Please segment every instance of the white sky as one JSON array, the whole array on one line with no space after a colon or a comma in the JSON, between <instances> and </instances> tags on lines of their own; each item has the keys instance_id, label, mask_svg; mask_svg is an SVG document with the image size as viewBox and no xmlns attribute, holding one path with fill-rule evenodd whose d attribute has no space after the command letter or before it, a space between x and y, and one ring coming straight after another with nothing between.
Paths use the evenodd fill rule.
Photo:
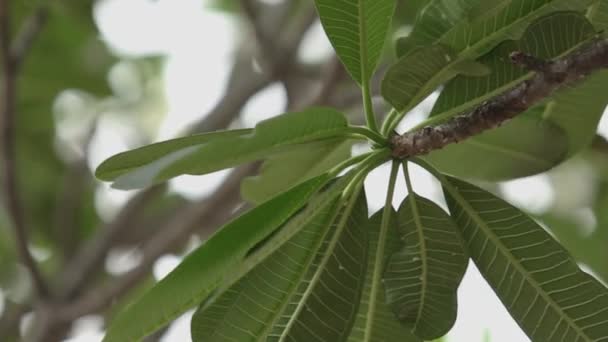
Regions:
<instances>
[{"instance_id":1,"label":"white sky","mask_svg":"<svg viewBox=\"0 0 608 342\"><path fill-rule=\"evenodd\" d=\"M172 137L193 121L199 120L218 100L225 86L237 31L234 20L216 12L205 9L203 0L183 0L179 1L161 0L106 0L97 7L95 13L103 39L118 53L130 56L140 56L159 53L168 56L163 75L169 108L156 140ZM449 335L449 341L466 342L482 341L487 329L490 333L492 342L524 342L529 341L509 316L472 264L459 290L459 313L456 325ZM543 210L552 204L554 195L546 175L541 175L501 184L508 200L534 211ZM129 128L113 118L102 121L92 146L90 163L93 168L105 158L128 147ZM285 106L285 93L281 85L272 85L254 97L244 110L244 122L252 127L257 121L279 114ZM227 173L221 172L203 177L182 177L172 183L172 189L190 197L197 198L208 195ZM370 175L365 184L372 211L378 210L384 202L388 166L384 165ZM306 38L301 57L311 61L327 57L330 46L318 23ZM110 189L103 186L97 196L98 207L103 217L108 218L133 194ZM102 322L99 317L86 317L79 321L71 342L100 342ZM416 191L443 204L437 182L418 167L411 167ZM163 340L168 342L189 340L189 314L174 323ZM158 261L153 273L160 278L180 261L176 256L168 256ZM432 97L420 106L421 110L410 116L399 128L404 129L418 122L424 110L428 110L434 101ZM397 206L406 193L404 182L400 176L397 186L397 195L393 204ZM608 137L608 118L601 123L601 131Z\"/></svg>"}]
</instances>

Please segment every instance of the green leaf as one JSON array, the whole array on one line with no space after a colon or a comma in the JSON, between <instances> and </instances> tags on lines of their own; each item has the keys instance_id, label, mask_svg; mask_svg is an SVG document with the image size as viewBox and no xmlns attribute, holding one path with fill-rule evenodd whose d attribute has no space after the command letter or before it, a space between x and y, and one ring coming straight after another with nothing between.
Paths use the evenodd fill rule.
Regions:
<instances>
[{"instance_id":1,"label":"green leaf","mask_svg":"<svg viewBox=\"0 0 608 342\"><path fill-rule=\"evenodd\" d=\"M595 4L591 6L588 12L588 17L589 19L597 30L604 30L608 29L608 0L598 0Z\"/></svg>"},{"instance_id":2,"label":"green leaf","mask_svg":"<svg viewBox=\"0 0 608 342\"><path fill-rule=\"evenodd\" d=\"M556 214L541 215L538 219L552 230L551 231L560 242L572 255L577 261L590 267L604 282L608 281L608 266L606 262L608 259L608 249L605 248L608 243L608 235L606 231L606 227L599 225L591 235L582 229L580 223L572 217Z\"/></svg>"},{"instance_id":3,"label":"green leaf","mask_svg":"<svg viewBox=\"0 0 608 342\"><path fill-rule=\"evenodd\" d=\"M297 305L307 284L316 270L318 260L323 254L321 247L326 243L336 215L335 205L331 205L319 212L302 230L264 261L257 266L224 293L203 303L192 319L191 326L193 341L207 341L205 342L232 340L239 341L258 341L265 340L270 329L278 323L286 307Z\"/></svg>"},{"instance_id":4,"label":"green leaf","mask_svg":"<svg viewBox=\"0 0 608 342\"><path fill-rule=\"evenodd\" d=\"M352 198L335 228L330 233L330 238L322 248L324 254L318 261L317 267L309 282L303 284L302 292L297 301L286 307L278 321L270 332L269 336L277 336L278 340L299 341L303 342L314 341L340 342L346 341L357 313L365 274L367 251L367 235L365 230L367 218L367 208L365 196L361 190L361 195Z\"/></svg>"},{"instance_id":5,"label":"green leaf","mask_svg":"<svg viewBox=\"0 0 608 342\"><path fill-rule=\"evenodd\" d=\"M314 0L324 29L338 56L353 79L361 85L370 79L376 67L382 51L395 7L395 0Z\"/></svg>"},{"instance_id":6,"label":"green leaf","mask_svg":"<svg viewBox=\"0 0 608 342\"><path fill-rule=\"evenodd\" d=\"M138 340L164 325L204 299L230 276L230 271L242 265L251 249L275 231L305 204L310 196L319 190L328 180L326 175L322 175L298 186L251 210L228 224L216 233L200 247L186 257L180 265L138 300L129 306L113 320L104 339L105 342ZM301 212L307 214L306 220L317 215L315 213L326 205L320 205ZM296 224L303 226L301 215L295 215L283 229ZM336 191L330 191L332 200L337 197ZM138 317L134 322L133 317Z\"/></svg>"},{"instance_id":7,"label":"green leaf","mask_svg":"<svg viewBox=\"0 0 608 342\"><path fill-rule=\"evenodd\" d=\"M564 160L568 151L567 138L562 130L551 122L540 119L542 108L538 108L534 110L538 115L527 115L508 122L499 128L487 131L479 135L456 144L447 145L444 149L431 152L425 159L443 172L459 177L495 181L527 176L539 173L548 170Z\"/></svg>"},{"instance_id":8,"label":"green leaf","mask_svg":"<svg viewBox=\"0 0 608 342\"><path fill-rule=\"evenodd\" d=\"M369 239L369 249L367 261L367 270L358 314L347 342L399 341L404 342L418 342L421 340L415 336L403 325L397 319L387 304L384 291L378 291L375 298L371 298L371 289L374 281L375 265L378 255L383 258L382 269L378 270L378 274L384 274L384 270L392 254L398 252L401 247L397 225L396 213L391 207L391 216L383 244L380 243L381 233L380 234L382 216L383 212L381 211L372 216L368 221L365 229L368 233ZM366 332L369 328L370 331L366 340ZM371 305L374 305L373 311ZM373 315L368 312L372 311ZM382 244L383 248L379 248Z\"/></svg>"},{"instance_id":9,"label":"green leaf","mask_svg":"<svg viewBox=\"0 0 608 342\"><path fill-rule=\"evenodd\" d=\"M486 68L470 60L463 60L458 63L450 64L457 56L451 48L443 45L431 45L417 48L401 58L392 66L388 70L382 82L382 95L398 111L408 110L410 105L419 103L442 83L461 73L483 74Z\"/></svg>"},{"instance_id":10,"label":"green leaf","mask_svg":"<svg viewBox=\"0 0 608 342\"><path fill-rule=\"evenodd\" d=\"M386 270L385 279L387 301L401 321L412 329L415 334L425 340L440 338L449 332L456 320L457 308L457 289L464 275L468 262L457 228L448 214L430 200L411 193L403 202L398 211L398 222L404 247L392 256Z\"/></svg>"},{"instance_id":11,"label":"green leaf","mask_svg":"<svg viewBox=\"0 0 608 342\"><path fill-rule=\"evenodd\" d=\"M389 96L395 93L383 94L391 104L400 101L398 109L400 113L392 121L387 130L393 130L404 115L441 84L456 76L454 66L466 61L474 60L487 53L504 40L513 39L519 39L527 27L538 18L556 12L569 10L576 11L584 11L594 0L582 0L578 1L564 0L511 0L509 4L491 15L485 15L470 23L464 19L457 23L451 29L427 44L439 44L448 46L454 51L455 57L446 62L441 69L434 70L432 75L423 80L409 79L402 79L404 85L420 84L415 88L404 89L410 94L409 101L404 102L394 97ZM415 73L402 71L401 73L406 75ZM420 66L411 65L412 69ZM402 68L408 68L405 64Z\"/></svg>"},{"instance_id":12,"label":"green leaf","mask_svg":"<svg viewBox=\"0 0 608 342\"><path fill-rule=\"evenodd\" d=\"M154 175L167 165L185 155L190 148L209 143L212 141L249 135L254 131L251 129L234 130L199 134L169 140L152 144L115 155L101 163L97 168L95 174L100 180L111 181L125 175L141 169L147 166L147 169L152 169L151 164L156 172L149 172L150 176Z\"/></svg>"},{"instance_id":13,"label":"green leaf","mask_svg":"<svg viewBox=\"0 0 608 342\"><path fill-rule=\"evenodd\" d=\"M97 174L105 179L115 179L115 187L126 189L141 187L166 180L184 174L201 175L264 158L283 151L295 145L342 136L348 133L347 121L342 113L328 108L312 108L305 111L285 114L259 123L253 131L242 131L218 133L214 135L195 136L192 142L186 138L178 142L172 141L149 146L115 156L102 163ZM142 166L140 159L144 159L148 163ZM189 145L183 149L180 145ZM126 168L128 172L122 172Z\"/></svg>"},{"instance_id":14,"label":"green leaf","mask_svg":"<svg viewBox=\"0 0 608 342\"><path fill-rule=\"evenodd\" d=\"M431 0L423 9L418 12L415 20L413 29L408 36L400 38L397 42L397 55L401 57L418 47L427 45L431 45L439 41L441 37L454 27L454 25L466 19L470 16L472 9L478 6L482 3L493 4L493 0Z\"/></svg>"},{"instance_id":15,"label":"green leaf","mask_svg":"<svg viewBox=\"0 0 608 342\"><path fill-rule=\"evenodd\" d=\"M515 320L533 341L604 341L608 335L608 290L594 278L580 270L575 262L562 246L558 243L540 226L524 213L497 197L475 186L453 178L441 177L450 210L457 223L472 258L481 272Z\"/></svg>"},{"instance_id":16,"label":"green leaf","mask_svg":"<svg viewBox=\"0 0 608 342\"><path fill-rule=\"evenodd\" d=\"M319 175L325 172L350 157L351 153L352 142L341 139L337 139L308 144L302 147L283 152L268 159L262 166L258 175L244 179L241 185L241 193L244 199L257 204L265 201L293 185Z\"/></svg>"},{"instance_id":17,"label":"green leaf","mask_svg":"<svg viewBox=\"0 0 608 342\"><path fill-rule=\"evenodd\" d=\"M486 77L473 77L459 76L447 84L431 113L438 118L446 118L457 113L469 110L489 99L509 89L532 75L508 61L508 55L513 51L519 50L544 59L551 59L564 55L574 47L584 43L596 34L594 28L582 14L574 12L559 12L542 18L534 22L527 30L520 41L508 41L501 44L493 51L480 59L481 63L489 66L494 71ZM547 104L547 109L543 114L543 118L551 121L563 129L569 141L568 156L572 156L590 143L605 107L608 103L608 98L601 95L608 84L607 72L599 72L589 77L584 81L574 86L567 87L554 94ZM512 130L512 136L520 133L516 130ZM532 115L530 112L520 116ZM544 144L553 144L552 140ZM573 116L572 113L581 113Z\"/></svg>"}]
</instances>

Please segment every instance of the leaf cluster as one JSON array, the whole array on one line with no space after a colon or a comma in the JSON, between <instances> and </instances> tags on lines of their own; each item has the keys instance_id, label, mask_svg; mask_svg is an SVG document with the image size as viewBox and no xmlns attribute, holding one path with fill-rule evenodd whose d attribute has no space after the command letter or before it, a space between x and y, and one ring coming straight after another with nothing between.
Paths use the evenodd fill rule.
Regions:
<instances>
[{"instance_id":1,"label":"leaf cluster","mask_svg":"<svg viewBox=\"0 0 608 342\"><path fill-rule=\"evenodd\" d=\"M367 126L350 126L342 113L332 108L312 108L263 121L252 129L217 132L165 141L113 156L97 168L97 176L125 189L144 187L184 174L200 175L258 160L266 160L259 176L243 182L243 197L258 205L224 227L191 254L174 271L115 318L104 341L138 340L194 306L199 306L192 320L192 337L197 341L416 341L439 339L449 331L456 320L458 288L469 260L473 261L520 327L534 341L597 341L608 339L608 291L599 281L580 270L573 258L549 233L521 210L462 178L489 181L509 179L540 173L573 156L589 144L608 100L604 90L608 82L608 72L598 72L575 87L565 88L503 126L419 159L393 160L384 210L369 218L362 182L370 171L392 159L388 140L400 121L431 93L442 90L429 118L416 127L432 126L473 108L531 77L532 73L509 64L508 54L517 50L545 59L557 58L588 42L605 28L608 9L605 0L456 0L429 0L417 16L411 33L397 40L398 58L383 77L382 95L393 108L379 125L371 103L370 81L379 62L396 4L396 0L315 0L322 25L344 67L361 89ZM408 173L408 161L422 166L441 182L450 213L416 193ZM391 206L396 178L402 167L409 194L396 211ZM368 141L372 151L351 158L349 149L354 141Z\"/></svg>"}]
</instances>

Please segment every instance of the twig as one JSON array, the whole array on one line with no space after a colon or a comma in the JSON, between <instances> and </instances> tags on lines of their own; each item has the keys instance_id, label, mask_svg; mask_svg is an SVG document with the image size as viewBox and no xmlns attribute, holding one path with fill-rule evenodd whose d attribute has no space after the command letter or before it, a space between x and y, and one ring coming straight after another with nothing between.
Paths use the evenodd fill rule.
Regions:
<instances>
[{"instance_id":1,"label":"twig","mask_svg":"<svg viewBox=\"0 0 608 342\"><path fill-rule=\"evenodd\" d=\"M13 59L10 46L10 21L8 0L0 0L0 40L2 59L2 66L4 77L2 84L2 102L0 112L0 163L3 175L3 181L2 185L4 202L16 240L17 249L21 260L30 273L34 287L41 298L49 297L49 289L36 263L29 250L28 243L28 233L25 220L23 206L18 188L18 183L16 169L15 123L17 88L17 66L20 62Z\"/></svg>"},{"instance_id":2,"label":"twig","mask_svg":"<svg viewBox=\"0 0 608 342\"><path fill-rule=\"evenodd\" d=\"M580 81L593 72L608 67L608 39L598 39L586 45L563 57L550 61L543 61L537 58L518 52L511 53L512 62L526 69L536 71L533 77L524 81L507 91L484 103L470 112L455 117L442 124L432 127L425 127L419 130L395 136L391 139L392 153L394 158L403 159L414 156L422 155L474 136L484 131L494 128L511 119L549 96L556 90L565 85L572 84Z\"/></svg>"}]
</instances>

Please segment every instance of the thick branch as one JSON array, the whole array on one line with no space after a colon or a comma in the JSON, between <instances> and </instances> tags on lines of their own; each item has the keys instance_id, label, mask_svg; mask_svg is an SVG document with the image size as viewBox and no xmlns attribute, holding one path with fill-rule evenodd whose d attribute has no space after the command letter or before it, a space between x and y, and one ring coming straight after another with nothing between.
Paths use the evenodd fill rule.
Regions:
<instances>
[{"instance_id":1,"label":"thick branch","mask_svg":"<svg viewBox=\"0 0 608 342\"><path fill-rule=\"evenodd\" d=\"M8 0L0 0L0 40L2 60L2 72L3 76L0 115L0 166L2 174L2 196L16 240L16 245L21 261L29 271L34 286L39 296L44 297L49 296L49 290L37 265L28 248L28 235L23 206L18 188L18 184L16 168L15 123L17 90L17 67L19 63L13 57L10 45L10 8ZM20 58L25 57L21 54Z\"/></svg>"},{"instance_id":2,"label":"thick branch","mask_svg":"<svg viewBox=\"0 0 608 342\"><path fill-rule=\"evenodd\" d=\"M524 68L536 72L533 76L507 91L484 103L470 112L457 116L442 124L395 136L391 140L393 157L400 159L426 154L434 150L440 149L449 144L456 143L485 131L499 126L504 122L516 116L549 96L560 87L580 81L593 72L608 67L608 39L598 39L589 44L584 46L565 56L551 61L544 61L520 52L511 53L512 62Z\"/></svg>"}]
</instances>

